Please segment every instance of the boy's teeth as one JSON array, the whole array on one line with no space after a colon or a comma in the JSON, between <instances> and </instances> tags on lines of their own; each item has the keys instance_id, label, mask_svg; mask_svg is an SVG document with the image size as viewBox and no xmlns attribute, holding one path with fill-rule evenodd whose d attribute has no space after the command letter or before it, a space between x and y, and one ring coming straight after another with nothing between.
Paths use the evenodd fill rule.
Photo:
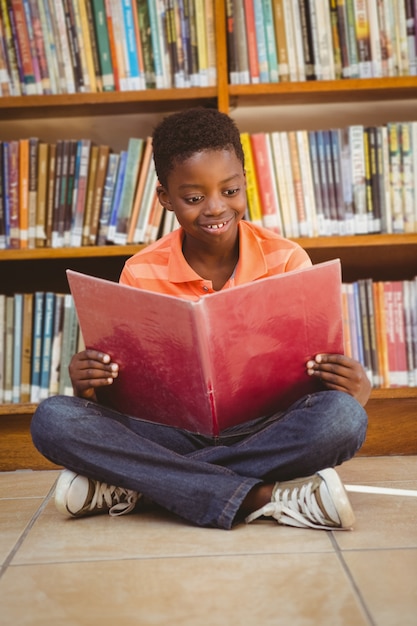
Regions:
<instances>
[{"instance_id":1,"label":"boy's teeth","mask_svg":"<svg viewBox=\"0 0 417 626\"><path fill-rule=\"evenodd\" d=\"M211 229L217 229L221 228L225 225L225 221L224 223L218 224L208 225L208 228Z\"/></svg>"}]
</instances>

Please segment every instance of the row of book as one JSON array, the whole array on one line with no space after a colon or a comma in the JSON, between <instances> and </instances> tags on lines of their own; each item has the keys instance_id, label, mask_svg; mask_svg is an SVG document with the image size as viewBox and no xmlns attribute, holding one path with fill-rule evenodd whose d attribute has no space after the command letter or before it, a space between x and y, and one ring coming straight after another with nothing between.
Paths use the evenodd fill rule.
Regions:
<instances>
[{"instance_id":1,"label":"row of book","mask_svg":"<svg viewBox=\"0 0 417 626\"><path fill-rule=\"evenodd\" d=\"M73 391L68 369L72 356L82 348L83 344L72 296L68 294L57 294L50 292L38 292L34 293L16 294L10 296L0 294L0 403L36 403L43 399L56 394L72 395Z\"/></svg>"},{"instance_id":2,"label":"row of book","mask_svg":"<svg viewBox=\"0 0 417 626\"><path fill-rule=\"evenodd\" d=\"M37 138L31 138L0 143L0 248L71 247L94 245L137 243L150 243L171 230L176 222L174 213L164 211L156 196L156 176L152 159L151 139L130 138L126 150L114 154L108 145L96 145L90 140L60 140L53 144L44 143Z\"/></svg>"},{"instance_id":3,"label":"row of book","mask_svg":"<svg viewBox=\"0 0 417 626\"><path fill-rule=\"evenodd\" d=\"M417 233L417 122L393 122L381 127L348 126L342 129L241 134L246 168L248 219L287 237L306 237L379 233ZM0 142L0 249L11 248L60 247L114 244L150 244L177 226L175 215L161 207L156 192L157 181L152 156L152 142L149 138L130 138L126 149L114 154L108 145L96 145L90 140L60 140L51 145L36 138Z\"/></svg>"},{"instance_id":4,"label":"row of book","mask_svg":"<svg viewBox=\"0 0 417 626\"><path fill-rule=\"evenodd\" d=\"M230 84L273 83L284 81L329 80L344 78L364 78L417 75L416 3L412 0L294 0L227 0L227 32Z\"/></svg>"},{"instance_id":5,"label":"row of book","mask_svg":"<svg viewBox=\"0 0 417 626\"><path fill-rule=\"evenodd\" d=\"M57 393L69 395L73 393L68 371L68 365L73 355L83 347L83 340L80 332L72 295L47 292L38 292L31 294L0 295L0 391L0 402L12 403L37 402ZM342 285L342 295L345 353L362 363L373 387L417 386L417 278L408 281L374 282L369 278Z\"/></svg>"},{"instance_id":6,"label":"row of book","mask_svg":"<svg viewBox=\"0 0 417 626\"><path fill-rule=\"evenodd\" d=\"M417 386L417 276L412 280L380 282L369 279L362 279L352 283L343 283L342 288L342 303L345 353L362 363L370 381L374 387L386 387Z\"/></svg>"},{"instance_id":7,"label":"row of book","mask_svg":"<svg viewBox=\"0 0 417 626\"><path fill-rule=\"evenodd\" d=\"M149 88L207 86L216 85L216 52L214 28L214 0L0 0L0 96L39 95L84 92L143 90Z\"/></svg>"}]
</instances>

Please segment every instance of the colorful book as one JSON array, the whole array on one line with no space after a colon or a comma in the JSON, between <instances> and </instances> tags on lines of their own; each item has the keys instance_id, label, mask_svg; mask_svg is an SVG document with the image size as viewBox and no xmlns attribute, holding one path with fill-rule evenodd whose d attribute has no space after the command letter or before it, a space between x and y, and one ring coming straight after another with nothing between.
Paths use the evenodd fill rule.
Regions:
<instances>
[{"instance_id":1,"label":"colorful book","mask_svg":"<svg viewBox=\"0 0 417 626\"><path fill-rule=\"evenodd\" d=\"M127 243L132 243L136 240L134 238L144 196L145 185L149 175L149 169L153 167L152 158L153 153L152 144L152 139L149 135L146 139L142 154L135 193L129 223L127 237Z\"/></svg>"},{"instance_id":2,"label":"colorful book","mask_svg":"<svg viewBox=\"0 0 417 626\"><path fill-rule=\"evenodd\" d=\"M105 9L104 0L91 0L92 10L94 21L95 30L99 59L103 89L103 91L115 91L115 86L113 68L111 60L109 38L107 27L106 14Z\"/></svg>"},{"instance_id":3,"label":"colorful book","mask_svg":"<svg viewBox=\"0 0 417 626\"><path fill-rule=\"evenodd\" d=\"M14 293L14 305L13 309L14 313L13 320L13 364L12 387L12 403L20 403L21 383L22 343L23 309L23 293Z\"/></svg>"},{"instance_id":4,"label":"colorful book","mask_svg":"<svg viewBox=\"0 0 417 626\"><path fill-rule=\"evenodd\" d=\"M30 401L31 372L32 360L32 343L33 321L33 293L24 293L23 298L22 338L21 359L21 376L20 399L20 403L25 403Z\"/></svg>"},{"instance_id":5,"label":"colorful book","mask_svg":"<svg viewBox=\"0 0 417 626\"><path fill-rule=\"evenodd\" d=\"M229 290L221 291L193 302L126 286L70 271L68 275L86 347L107 351L119 365L119 375L112 385L99 390L100 401L123 412L208 435L216 435L226 428L287 407L297 399L318 388L318 380L306 374L306 361L319 352L343 353L343 337L341 303L340 263L336 260L257 281ZM326 291L326 299L316 298L317 294ZM159 361L162 353L165 367L161 370ZM224 328L219 322L226 317L228 321ZM230 334L231 323L237 333Z\"/></svg>"},{"instance_id":6,"label":"colorful book","mask_svg":"<svg viewBox=\"0 0 417 626\"><path fill-rule=\"evenodd\" d=\"M73 390L71 380L69 374L69 365L73 356L77 351L78 343L79 327L73 299L70 294L65 294L64 298L63 317L63 329L60 370L59 391L59 395L73 395Z\"/></svg>"},{"instance_id":7,"label":"colorful book","mask_svg":"<svg viewBox=\"0 0 417 626\"><path fill-rule=\"evenodd\" d=\"M246 183L246 192L248 208L248 213L251 221L256 224L262 225L262 214L258 184L254 163L250 137L249 133L241 133L240 137L244 154L245 161Z\"/></svg>"},{"instance_id":8,"label":"colorful book","mask_svg":"<svg viewBox=\"0 0 417 626\"><path fill-rule=\"evenodd\" d=\"M140 138L130 138L128 143L126 167L121 194L120 204L117 216L116 228L114 235L114 243L122 245L127 242L129 221L132 209L134 196L136 188L139 169L145 141Z\"/></svg>"},{"instance_id":9,"label":"colorful book","mask_svg":"<svg viewBox=\"0 0 417 626\"><path fill-rule=\"evenodd\" d=\"M104 245L106 244L111 213L112 202L120 158L118 153L110 153L109 155L108 164L105 183L104 184L102 200L100 211L99 226L97 238L97 245Z\"/></svg>"},{"instance_id":10,"label":"colorful book","mask_svg":"<svg viewBox=\"0 0 417 626\"><path fill-rule=\"evenodd\" d=\"M39 402L40 396L41 375L42 357L42 348L44 317L44 299L45 293L38 291L34 293L33 310L33 323L32 346L32 359L30 402L34 403Z\"/></svg>"},{"instance_id":11,"label":"colorful book","mask_svg":"<svg viewBox=\"0 0 417 626\"><path fill-rule=\"evenodd\" d=\"M274 170L272 154L269 137L266 133L253 133L250 136L255 171L257 180L262 182L259 186L259 193L262 216L262 222L263 226L279 234L283 232L278 192L276 186L276 182Z\"/></svg>"}]
</instances>

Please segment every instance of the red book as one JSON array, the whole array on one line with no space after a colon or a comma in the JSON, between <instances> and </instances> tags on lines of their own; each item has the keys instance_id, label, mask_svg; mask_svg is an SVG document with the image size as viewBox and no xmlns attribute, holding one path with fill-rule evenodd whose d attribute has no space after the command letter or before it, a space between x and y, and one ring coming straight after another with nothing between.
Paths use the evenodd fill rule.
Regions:
<instances>
[{"instance_id":1,"label":"red book","mask_svg":"<svg viewBox=\"0 0 417 626\"><path fill-rule=\"evenodd\" d=\"M286 408L299 398L321 388L318 379L306 374L306 362L320 352L343 353L340 262L336 260L263 279L191 301L134 288L67 270L68 277L86 347L106 352L119 364L119 375L112 385L99 389L99 400L127 414L209 435L215 435L226 428Z\"/></svg>"}]
</instances>

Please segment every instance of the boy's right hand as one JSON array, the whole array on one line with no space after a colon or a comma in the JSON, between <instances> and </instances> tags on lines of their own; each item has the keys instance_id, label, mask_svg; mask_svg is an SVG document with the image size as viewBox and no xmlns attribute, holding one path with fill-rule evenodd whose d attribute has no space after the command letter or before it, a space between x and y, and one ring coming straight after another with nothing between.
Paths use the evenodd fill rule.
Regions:
<instances>
[{"instance_id":1,"label":"boy's right hand","mask_svg":"<svg viewBox=\"0 0 417 626\"><path fill-rule=\"evenodd\" d=\"M112 362L109 355L96 350L89 349L76 354L72 358L69 367L69 372L75 396L81 397L97 401L95 390L96 388L112 384L114 379L118 376L118 365Z\"/></svg>"}]
</instances>

